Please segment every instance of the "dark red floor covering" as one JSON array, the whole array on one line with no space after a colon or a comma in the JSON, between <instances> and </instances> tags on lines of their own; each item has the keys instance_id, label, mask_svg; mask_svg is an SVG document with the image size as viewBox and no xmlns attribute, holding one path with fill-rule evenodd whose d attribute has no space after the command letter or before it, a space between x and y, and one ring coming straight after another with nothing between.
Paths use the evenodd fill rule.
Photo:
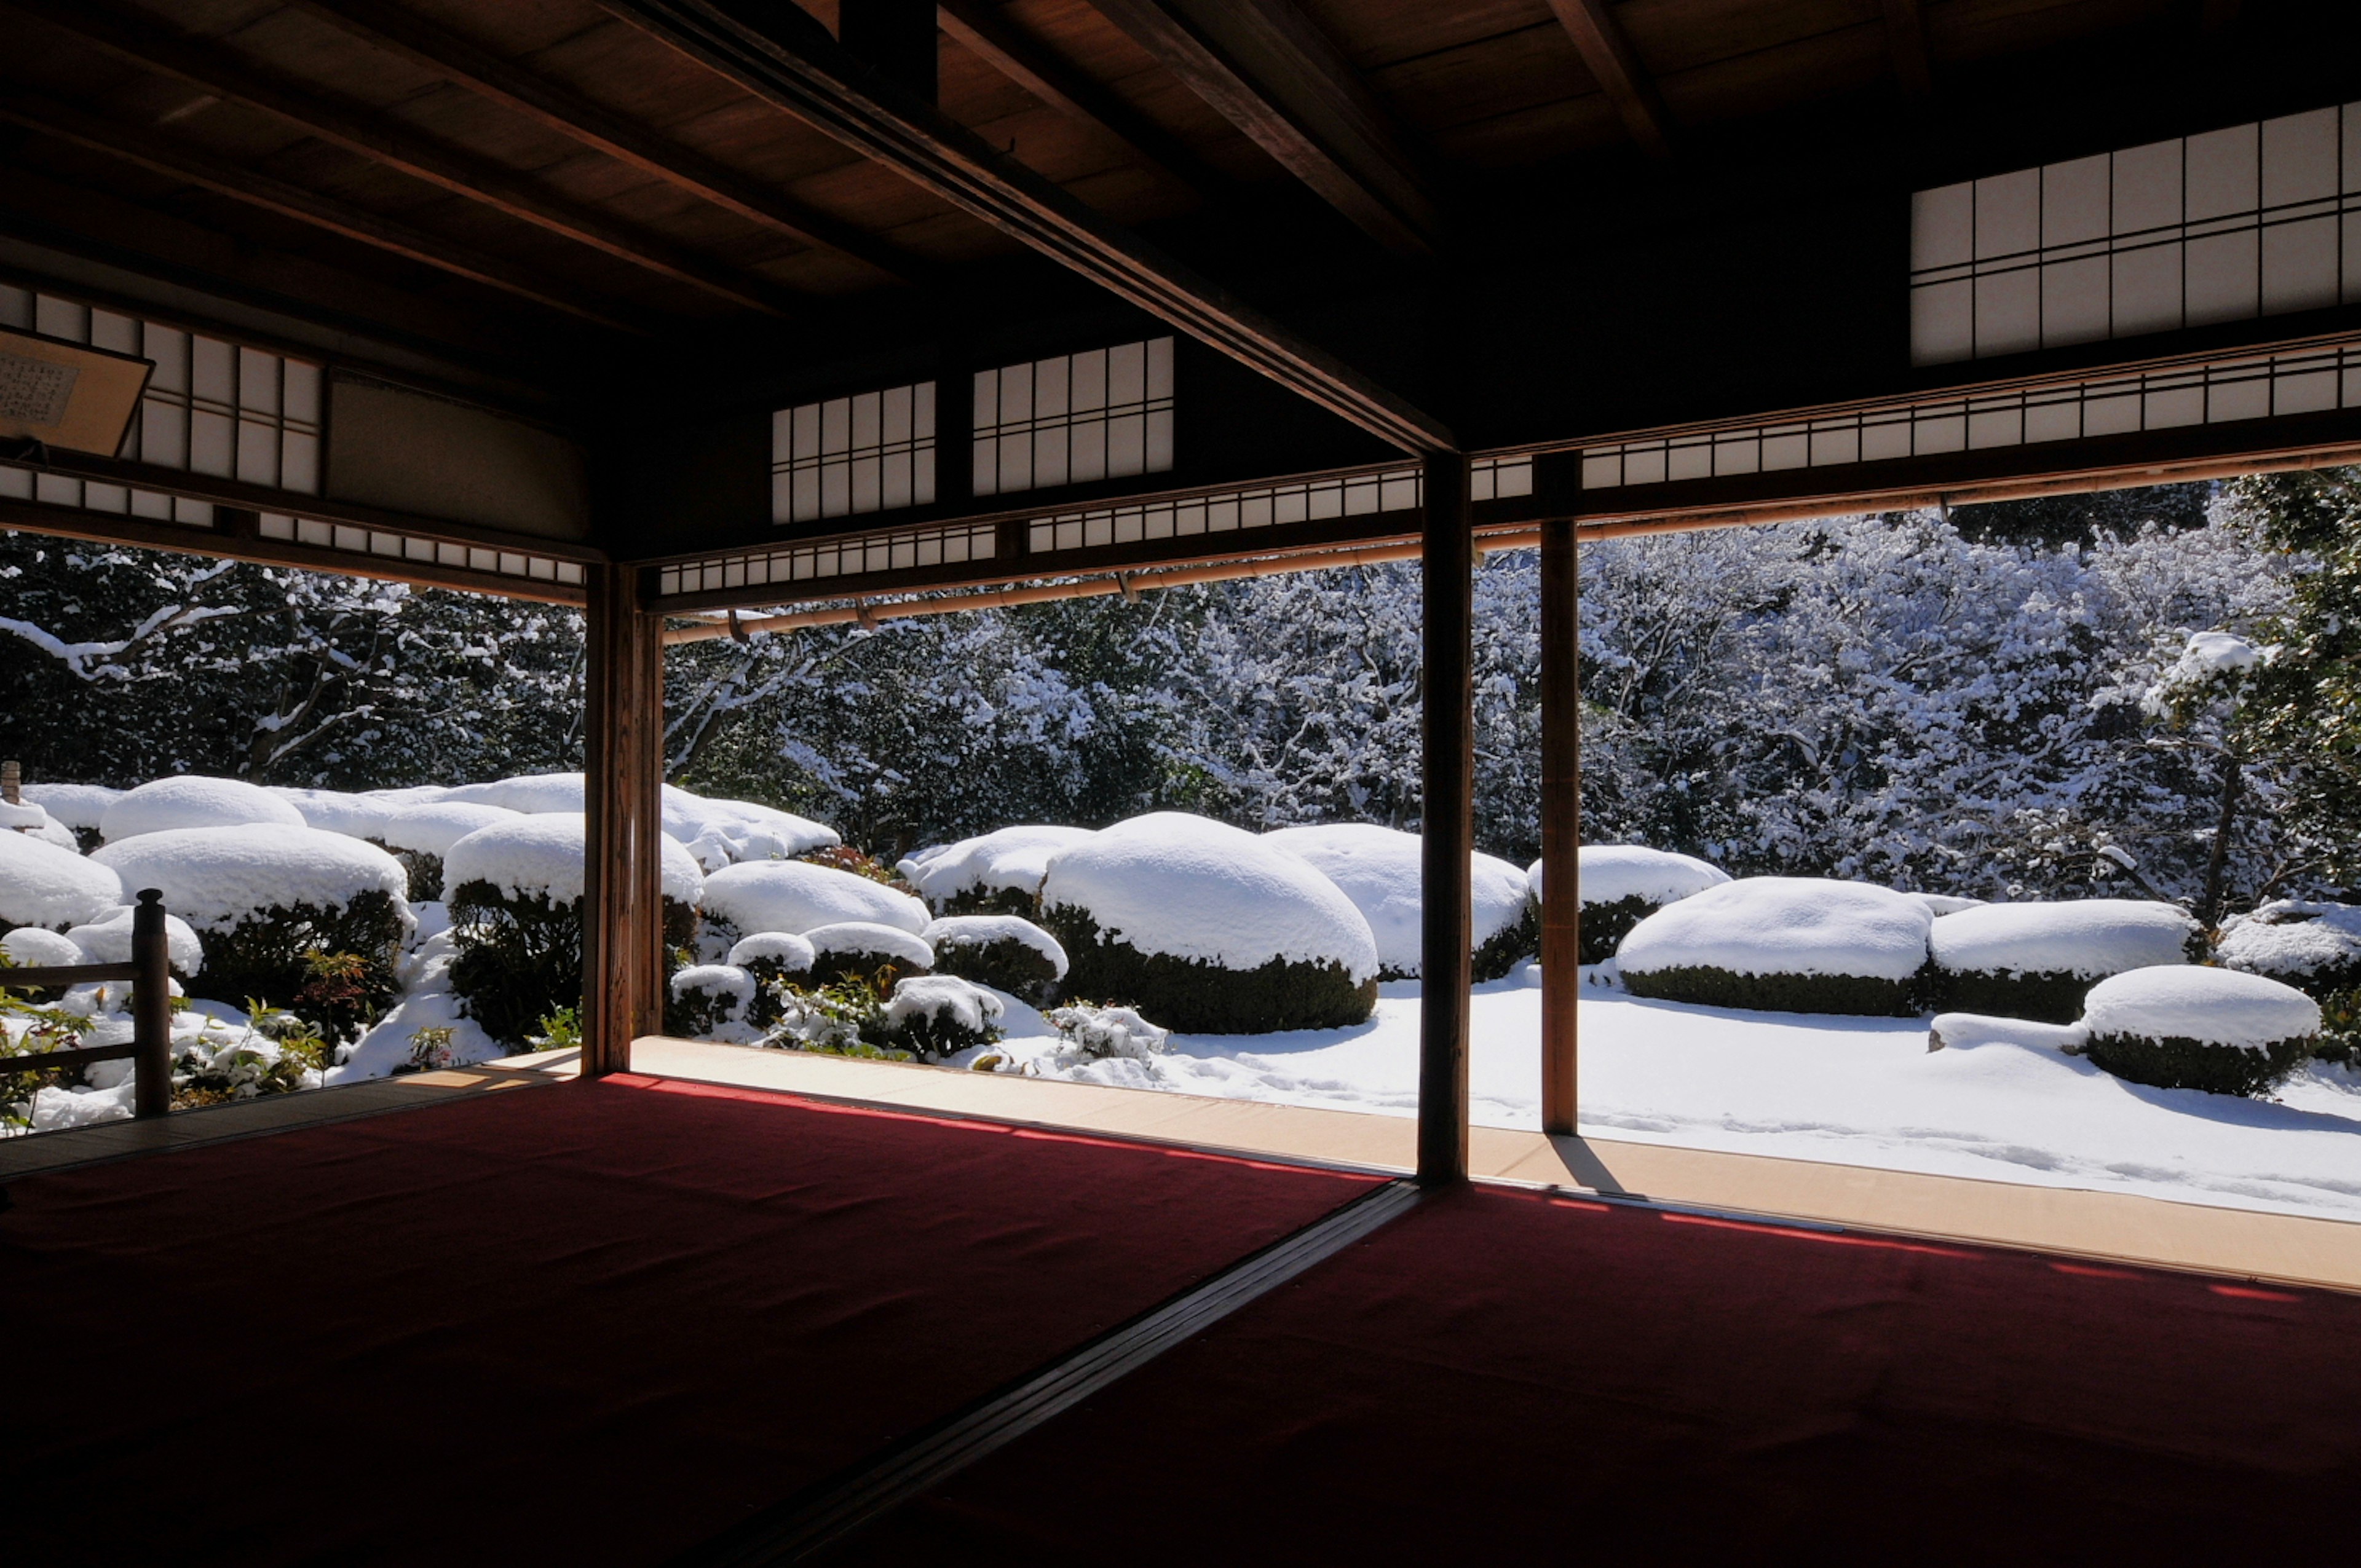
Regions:
<instances>
[{"instance_id":1,"label":"dark red floor covering","mask_svg":"<svg viewBox=\"0 0 2361 1568\"><path fill-rule=\"evenodd\" d=\"M825 1107L758 1093L615 1080L500 1093L417 1111L16 1181L0 1225L0 1454L11 1475L0 1562L646 1563L692 1545L1055 1356L1367 1190L1365 1179L985 1125Z\"/></svg>"},{"instance_id":2,"label":"dark red floor covering","mask_svg":"<svg viewBox=\"0 0 2361 1568\"><path fill-rule=\"evenodd\" d=\"M1018 1562L1045 1564L1695 1563L2284 1563L2351 1560L2361 1533L2361 1299L2326 1292L2266 1289L1975 1248L1903 1245L1561 1201L1495 1189L1434 1201L885 1519L830 1554L830 1564Z\"/></svg>"}]
</instances>

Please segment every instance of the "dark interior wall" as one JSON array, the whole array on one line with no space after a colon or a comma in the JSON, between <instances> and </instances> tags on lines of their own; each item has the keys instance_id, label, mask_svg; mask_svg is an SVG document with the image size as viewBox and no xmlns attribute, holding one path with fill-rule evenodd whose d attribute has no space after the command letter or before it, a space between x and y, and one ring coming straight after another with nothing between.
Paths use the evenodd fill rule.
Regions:
<instances>
[{"instance_id":1,"label":"dark interior wall","mask_svg":"<svg viewBox=\"0 0 2361 1568\"><path fill-rule=\"evenodd\" d=\"M586 541L591 534L589 488L583 450L575 441L541 427L489 411L341 373L331 378L325 490L330 499L551 539Z\"/></svg>"}]
</instances>

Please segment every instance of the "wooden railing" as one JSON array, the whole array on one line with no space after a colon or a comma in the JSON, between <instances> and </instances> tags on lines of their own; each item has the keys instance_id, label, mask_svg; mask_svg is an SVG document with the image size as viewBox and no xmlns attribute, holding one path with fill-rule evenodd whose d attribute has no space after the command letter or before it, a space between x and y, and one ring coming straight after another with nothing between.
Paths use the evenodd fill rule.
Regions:
<instances>
[{"instance_id":1,"label":"wooden railing","mask_svg":"<svg viewBox=\"0 0 2361 1568\"><path fill-rule=\"evenodd\" d=\"M152 889L140 891L134 912L131 962L0 969L0 985L15 988L62 989L84 984L127 981L133 984L134 1037L129 1043L0 1058L0 1072L49 1072L80 1069L97 1062L131 1057L135 1064L134 1111L138 1118L162 1117L170 1111L171 1004L169 943L160 891Z\"/></svg>"}]
</instances>

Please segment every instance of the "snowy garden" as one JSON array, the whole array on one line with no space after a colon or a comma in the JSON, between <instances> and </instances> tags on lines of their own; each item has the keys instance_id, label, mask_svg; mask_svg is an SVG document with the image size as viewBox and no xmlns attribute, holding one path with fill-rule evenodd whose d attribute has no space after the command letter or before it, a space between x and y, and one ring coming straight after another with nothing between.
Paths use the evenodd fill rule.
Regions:
<instances>
[{"instance_id":1,"label":"snowy garden","mask_svg":"<svg viewBox=\"0 0 2361 1568\"><path fill-rule=\"evenodd\" d=\"M1585 559L1582 1124L1599 1135L2361 1217L2361 901L2351 900L2341 739L2287 696L2341 680L2336 575L2213 495L2201 514L2042 538L1977 537L1946 518L1865 519L1594 547ZM672 662L663 869L670 1033L743 1045L1407 1116L1414 1109L1420 987L1414 575L1386 569L855 630L695 646ZM584 796L563 611L471 611L464 597L104 551L79 556L15 539L5 662L29 783L0 813L0 963L45 966L127 958L131 899L156 887L172 915L175 1104L187 1107L566 1047L579 1005ZM1473 1074L1477 1121L1537 1127L1541 1080L1531 556L1509 554L1479 574L1479 738ZM0 991L0 1028L16 1054L128 1039L124 987ZM128 1063L104 1062L75 1081L0 1073L6 1130L49 1131L129 1114ZM75 722L77 692L157 724Z\"/></svg>"}]
</instances>

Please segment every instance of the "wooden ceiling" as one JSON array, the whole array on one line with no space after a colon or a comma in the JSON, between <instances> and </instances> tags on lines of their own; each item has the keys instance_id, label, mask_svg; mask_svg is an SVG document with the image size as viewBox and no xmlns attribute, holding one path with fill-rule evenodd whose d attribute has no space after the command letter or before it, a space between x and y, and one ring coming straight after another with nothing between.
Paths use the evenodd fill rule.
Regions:
<instances>
[{"instance_id":1,"label":"wooden ceiling","mask_svg":"<svg viewBox=\"0 0 2361 1568\"><path fill-rule=\"evenodd\" d=\"M0 210L12 227L117 256L140 254L468 351L528 356L553 342L607 345L837 326L938 298L1024 251L1022 241L667 42L658 5L591 0L0 0L0 105L11 172ZM1455 203L1507 171L1679 159L1691 140L1817 100L1928 93L1950 71L2120 28L2201 25L2188 0L950 0L936 8L934 101L942 115L1108 221L1173 244L1247 229L1367 266L1417 269L1451 248ZM922 67L873 55L868 63L923 94ZM837 0L805 0L810 23L838 29ZM906 14L913 0L844 0Z\"/></svg>"}]
</instances>

